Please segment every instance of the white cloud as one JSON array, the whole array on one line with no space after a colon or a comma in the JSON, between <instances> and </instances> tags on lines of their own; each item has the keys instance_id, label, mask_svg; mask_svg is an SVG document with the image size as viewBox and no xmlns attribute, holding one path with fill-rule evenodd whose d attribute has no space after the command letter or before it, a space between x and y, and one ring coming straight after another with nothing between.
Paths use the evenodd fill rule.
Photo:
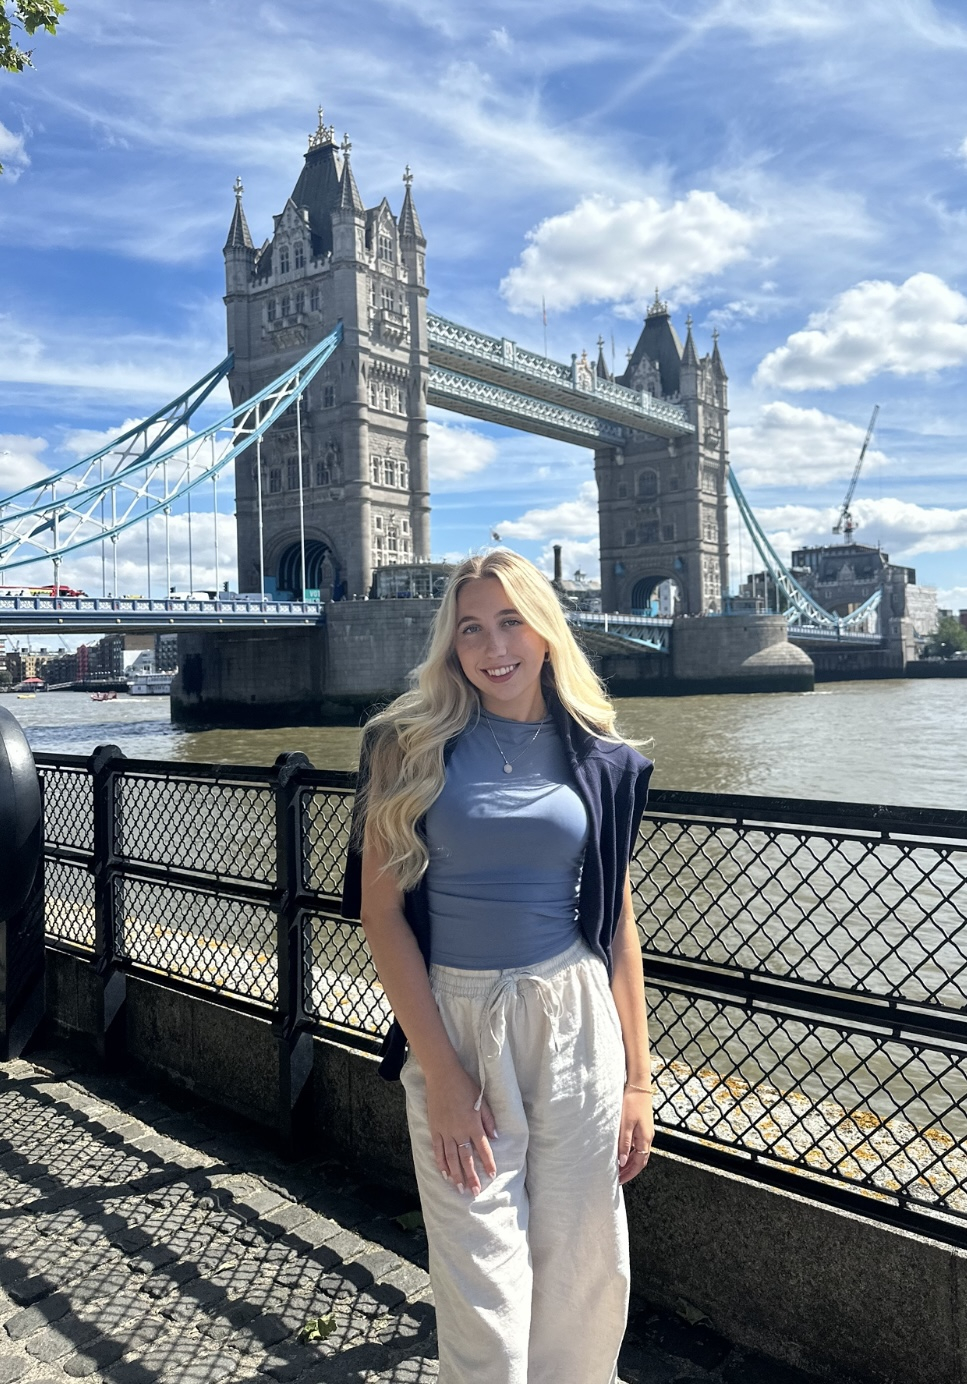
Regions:
<instances>
[{"instance_id":1,"label":"white cloud","mask_svg":"<svg viewBox=\"0 0 967 1384\"><path fill-rule=\"evenodd\" d=\"M496 443L491 439L467 427L430 421L428 425L428 451L430 471L433 482L459 480L466 476L483 470L496 459L498 451Z\"/></svg>"},{"instance_id":2,"label":"white cloud","mask_svg":"<svg viewBox=\"0 0 967 1384\"><path fill-rule=\"evenodd\" d=\"M866 428L815 408L800 408L784 402L775 402L762 406L751 424L733 426L730 430L730 457L742 486L788 486L792 478L799 487L808 488L851 475L864 440ZM871 446L864 459L864 473L889 466L889 458L881 451Z\"/></svg>"},{"instance_id":3,"label":"white cloud","mask_svg":"<svg viewBox=\"0 0 967 1384\"><path fill-rule=\"evenodd\" d=\"M577 499L563 502L548 509L535 508L527 511L516 520L504 520L495 526L501 537L553 542L566 538L585 538L598 533L597 487L592 480L581 485Z\"/></svg>"},{"instance_id":4,"label":"white cloud","mask_svg":"<svg viewBox=\"0 0 967 1384\"><path fill-rule=\"evenodd\" d=\"M944 587L938 588L937 595L938 607L942 609L949 609L955 611L967 610L967 586L959 586L957 587Z\"/></svg>"},{"instance_id":5,"label":"white cloud","mask_svg":"<svg viewBox=\"0 0 967 1384\"><path fill-rule=\"evenodd\" d=\"M865 281L844 292L828 308L810 318L806 329L792 334L785 344L765 356L756 373L755 383L795 390L822 389L859 384L884 371L899 376L929 373L967 361L967 298L934 274L916 273L899 286L884 280Z\"/></svg>"},{"instance_id":6,"label":"white cloud","mask_svg":"<svg viewBox=\"0 0 967 1384\"><path fill-rule=\"evenodd\" d=\"M0 434L0 495L8 496L42 478L50 470L40 459L40 454L48 448L46 439L19 434Z\"/></svg>"},{"instance_id":7,"label":"white cloud","mask_svg":"<svg viewBox=\"0 0 967 1384\"><path fill-rule=\"evenodd\" d=\"M225 348L207 331L208 321L201 322L196 336L187 331L184 339L114 329L103 323L92 323L87 331L79 331L70 323L28 327L10 314L0 314L0 383L47 386L153 399L155 409L187 388L220 360ZM228 403L228 388L222 383L211 399Z\"/></svg>"},{"instance_id":8,"label":"white cloud","mask_svg":"<svg viewBox=\"0 0 967 1384\"><path fill-rule=\"evenodd\" d=\"M62 445L65 451L79 458L88 456L139 424L143 420L139 418L131 418L102 430L86 429L76 429L67 434ZM160 430L159 424L151 431L155 436Z\"/></svg>"},{"instance_id":9,"label":"white cloud","mask_svg":"<svg viewBox=\"0 0 967 1384\"><path fill-rule=\"evenodd\" d=\"M24 136L15 134L0 121L0 162L4 169L3 177L11 182L16 182L20 175L30 165L30 159L26 152Z\"/></svg>"},{"instance_id":10,"label":"white cloud","mask_svg":"<svg viewBox=\"0 0 967 1384\"><path fill-rule=\"evenodd\" d=\"M967 510L924 506L894 498L878 500L860 500L852 505L857 524L857 542L882 546L894 561L906 562L919 554L967 550ZM756 508L756 517L782 558L788 562L793 547L832 543L831 530L839 512L833 507L812 507L797 505L787 505L771 508ZM751 543L746 539L746 551Z\"/></svg>"},{"instance_id":11,"label":"white cloud","mask_svg":"<svg viewBox=\"0 0 967 1384\"><path fill-rule=\"evenodd\" d=\"M650 299L657 284L665 295L689 295L704 280L746 256L757 225L753 218L722 201L714 192L693 190L680 200L664 206L656 197L647 196L619 203L602 194L584 198L569 212L547 218L529 233L518 265L501 282L501 292L512 311L523 313L538 310L544 297L549 308L562 311L582 303L614 302L642 304Z\"/></svg>"},{"instance_id":12,"label":"white cloud","mask_svg":"<svg viewBox=\"0 0 967 1384\"><path fill-rule=\"evenodd\" d=\"M958 148L958 154L960 158L967 162L967 137L965 137Z\"/></svg>"}]
</instances>

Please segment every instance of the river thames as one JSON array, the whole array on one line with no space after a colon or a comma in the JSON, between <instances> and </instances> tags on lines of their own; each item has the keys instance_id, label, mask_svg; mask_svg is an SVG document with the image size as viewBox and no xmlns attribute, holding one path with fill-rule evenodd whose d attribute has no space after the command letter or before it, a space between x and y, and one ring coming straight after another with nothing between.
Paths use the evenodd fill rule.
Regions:
<instances>
[{"instance_id":1,"label":"river thames","mask_svg":"<svg viewBox=\"0 0 967 1384\"><path fill-rule=\"evenodd\" d=\"M671 789L967 809L967 680L822 683L813 693L623 699L618 702L620 728L656 761L655 784ZM20 720L33 750L87 754L100 744L117 744L128 756L190 762L269 764L284 750L301 750L319 768L354 769L360 732L350 727L300 727L259 730L185 731L170 724L168 698L119 696L114 702L95 703L84 693L48 693L26 700L7 694L0 703Z\"/></svg>"}]
</instances>

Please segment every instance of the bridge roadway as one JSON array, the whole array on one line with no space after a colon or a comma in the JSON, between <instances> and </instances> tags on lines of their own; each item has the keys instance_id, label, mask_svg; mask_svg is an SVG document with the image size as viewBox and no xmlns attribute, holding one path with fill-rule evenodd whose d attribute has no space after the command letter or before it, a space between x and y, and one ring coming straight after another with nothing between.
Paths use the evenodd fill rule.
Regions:
<instances>
[{"instance_id":1,"label":"bridge roadway","mask_svg":"<svg viewBox=\"0 0 967 1384\"><path fill-rule=\"evenodd\" d=\"M166 633L225 628L300 628L325 624L325 604L317 601L280 601L226 595L216 599L150 599L138 597L0 597L0 634L128 633Z\"/></svg>"},{"instance_id":2,"label":"bridge roadway","mask_svg":"<svg viewBox=\"0 0 967 1384\"><path fill-rule=\"evenodd\" d=\"M273 629L318 627L326 624L326 603L316 601L277 600L227 595L211 599L119 597L0 597L0 634L171 633L205 630L259 628ZM671 651L673 620L667 617L569 612L568 621L601 645L599 652L617 652L622 644L666 655ZM818 647L882 648L884 642L879 636L817 627L789 626L789 641L808 648L811 643Z\"/></svg>"}]
</instances>

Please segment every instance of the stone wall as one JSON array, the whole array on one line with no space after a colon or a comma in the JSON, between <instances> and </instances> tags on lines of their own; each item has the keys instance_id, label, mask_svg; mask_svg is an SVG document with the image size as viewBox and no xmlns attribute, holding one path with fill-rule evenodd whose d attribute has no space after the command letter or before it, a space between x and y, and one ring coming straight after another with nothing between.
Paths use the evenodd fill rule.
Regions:
<instances>
[{"instance_id":1,"label":"stone wall","mask_svg":"<svg viewBox=\"0 0 967 1384\"><path fill-rule=\"evenodd\" d=\"M326 626L303 629L229 631L179 635L179 671L170 689L172 721L187 725L249 726L322 724L343 721L357 723L367 710L407 689L411 673L423 657L437 601L431 600L344 601L328 605Z\"/></svg>"}]
</instances>

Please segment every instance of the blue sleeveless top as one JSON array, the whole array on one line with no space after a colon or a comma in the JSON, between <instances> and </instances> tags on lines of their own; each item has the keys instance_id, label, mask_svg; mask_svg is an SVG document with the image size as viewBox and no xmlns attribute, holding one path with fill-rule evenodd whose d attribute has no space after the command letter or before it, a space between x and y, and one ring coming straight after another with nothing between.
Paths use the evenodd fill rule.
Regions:
<instances>
[{"instance_id":1,"label":"blue sleeveless top","mask_svg":"<svg viewBox=\"0 0 967 1384\"><path fill-rule=\"evenodd\" d=\"M426 815L428 854L427 889L430 920L430 962L469 969L502 969L532 965L562 953L579 937L578 894L588 830L588 813L573 784L565 748L553 720L520 722L482 713L459 737L448 760L445 787ZM504 757L513 764L511 774L504 773Z\"/></svg>"}]
</instances>

